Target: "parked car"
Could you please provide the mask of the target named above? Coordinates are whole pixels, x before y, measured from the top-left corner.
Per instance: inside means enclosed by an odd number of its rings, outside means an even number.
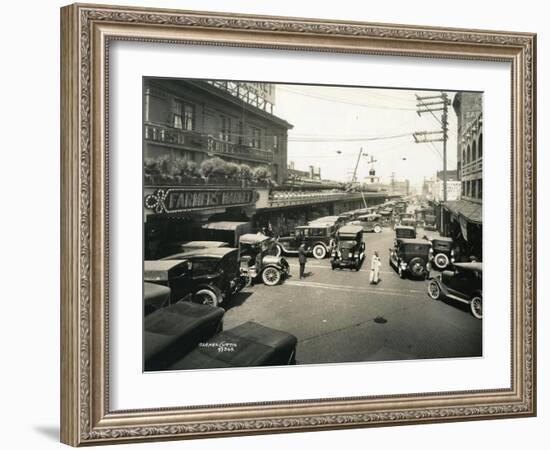
[[[144,295],[143,302],[144,312],[144,316],[146,316],[161,308],[162,308],[170,304],[171,291],[169,287],[152,283],[144,282]]]
[[[338,216],[323,216],[308,222],[308,225],[313,226],[317,226],[320,224],[323,226],[327,224],[331,225],[335,230],[341,226],[345,224],[346,220],[344,217]]]
[[[356,217],[358,218],[348,223],[348,225],[356,225],[361,226],[364,232],[371,232],[380,233],[382,230],[382,216],[379,214],[367,214]]]
[[[200,343],[195,349],[168,368],[172,370],[199,369],[242,367],[287,365],[296,363],[296,352],[297,338],[292,334],[265,326],[255,322],[250,321],[231,329],[220,333],[205,342]]]
[[[331,252],[331,265],[332,269],[339,268],[348,267],[359,271],[365,257],[365,244],[363,241],[363,227],[356,225],[345,225],[338,230],[336,236],[336,243]]]
[[[245,284],[245,280],[241,275],[237,249],[229,248],[200,249],[194,252],[173,255],[167,259],[155,261],[145,261],[145,281],[165,285],[172,289],[171,304],[183,299],[217,307],[227,298],[241,290]]]
[[[203,305],[186,302],[180,302],[158,310],[144,318],[144,371],[164,370],[195,348],[201,342],[205,342],[223,329],[223,320],[224,310],[220,308],[214,308]]]
[[[227,242],[219,241],[192,241],[172,242],[164,245],[162,250],[162,254],[165,258],[175,254],[179,254],[191,252],[198,250],[209,248],[213,248],[230,247],[230,246]]]
[[[453,239],[446,237],[437,237],[431,239],[432,246],[433,252],[433,263],[437,269],[443,270],[450,266],[454,262]]]
[[[399,224],[402,226],[408,226],[412,227],[416,229],[417,225],[417,222],[415,214],[407,213],[401,213],[399,219]]]
[[[408,239],[416,239],[417,235],[416,230],[414,227],[408,226],[401,226],[399,225],[394,228],[396,240],[405,238]]]
[[[290,269],[289,265],[285,258],[281,256],[273,238],[258,233],[240,235],[239,242],[240,267],[241,275],[244,277],[246,286],[250,286],[255,279],[261,279],[263,283],[269,286],[274,286],[280,283],[280,281],[289,275]]]
[[[428,293],[431,298],[436,300],[446,298],[458,301],[469,305],[472,315],[478,319],[482,319],[482,263],[476,262],[471,262],[467,263],[455,263],[453,267],[453,271],[445,271],[430,280],[428,284]]]
[[[296,227],[295,233],[290,236],[279,238],[276,243],[276,254],[281,255],[284,253],[297,254],[301,243],[305,244],[307,250],[317,259],[324,259],[329,254],[331,249],[334,245],[334,235],[336,230],[335,226],[328,223],[312,223],[309,225]]]
[[[396,270],[401,278],[405,278],[406,275],[409,275],[413,278],[417,279],[421,278],[425,279],[428,277],[431,267],[430,261],[431,257],[431,245],[429,241],[422,239],[413,239],[401,238],[396,240],[394,248],[389,249],[389,261],[391,266]]]
[[[424,229],[427,230],[434,230],[434,232],[437,228],[436,221],[436,216],[431,214],[425,214],[424,219]]]

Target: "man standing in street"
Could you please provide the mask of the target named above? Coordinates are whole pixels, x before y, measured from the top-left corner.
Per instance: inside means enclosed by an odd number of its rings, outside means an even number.
[[[381,264],[381,260],[377,251],[375,251],[372,257],[371,263],[370,284],[378,284],[379,280],[379,271]]]
[[[306,253],[305,244],[301,244],[298,251],[300,270],[299,275],[301,280],[302,279],[304,278],[305,265],[307,261],[307,257]]]

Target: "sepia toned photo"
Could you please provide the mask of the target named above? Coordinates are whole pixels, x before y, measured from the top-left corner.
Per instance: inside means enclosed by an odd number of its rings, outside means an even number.
[[[478,357],[483,356],[482,339],[483,222],[482,213],[483,175],[483,94],[478,92],[268,83],[263,82],[145,77],[143,83],[143,370],[158,371]]]

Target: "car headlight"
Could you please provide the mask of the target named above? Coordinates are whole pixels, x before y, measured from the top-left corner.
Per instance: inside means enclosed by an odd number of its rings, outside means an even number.
[[[405,269],[407,267],[407,263],[403,262],[400,263],[402,264],[400,264],[403,269]]]

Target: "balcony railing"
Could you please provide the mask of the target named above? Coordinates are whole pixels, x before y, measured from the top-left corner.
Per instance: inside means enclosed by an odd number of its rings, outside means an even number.
[[[215,138],[209,135],[204,137],[206,138],[208,152],[225,156],[231,156],[240,159],[251,159],[266,162],[271,162],[273,158],[273,153],[269,150],[264,150],[246,146],[228,141]]]
[[[184,130],[168,127],[163,125],[149,124],[145,124],[145,140],[153,142],[172,145],[189,147],[207,152],[210,156],[222,156],[231,157],[238,159],[252,160],[267,163],[273,161],[273,154],[272,150],[265,150],[247,146],[216,138],[210,135],[199,133],[194,131]]]

